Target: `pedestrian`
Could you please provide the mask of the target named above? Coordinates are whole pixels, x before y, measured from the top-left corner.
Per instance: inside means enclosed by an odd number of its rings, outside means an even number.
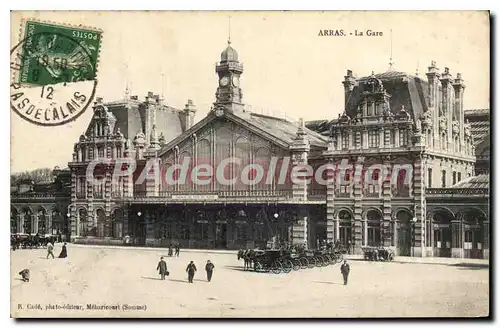
[[[163,257],[161,257],[156,269],[157,270],[159,270],[159,273],[161,277],[161,280],[165,280],[165,276],[168,276],[169,274],[169,272],[167,270],[167,266],[166,262],[165,262]]]
[[[64,243],[62,247],[62,249],[59,255],[59,258],[66,258],[67,256],[67,250],[66,243]]]
[[[22,277],[22,281],[25,282],[29,282],[29,277],[30,273],[29,269],[24,269],[18,273],[20,274],[19,275],[23,276]]]
[[[343,276],[344,284],[345,285],[347,285],[349,273],[350,273],[350,267],[346,260],[344,260],[344,262],[341,266],[341,272]]]
[[[179,257],[180,251],[180,245],[178,242],[175,247],[175,256],[178,257]]]
[[[50,254],[51,255],[53,259],[54,258],[53,249],[54,249],[54,245],[50,242],[48,242],[47,247],[47,256],[46,258],[48,259]]]
[[[173,253],[173,248],[171,243],[168,249],[168,256],[171,257],[172,257]]]
[[[215,267],[213,263],[212,264],[210,260],[207,260],[207,262],[205,268],[207,274],[207,278],[208,282],[210,282],[212,277],[213,271]]]
[[[186,269],[186,271],[188,274],[188,281],[189,283],[193,283],[193,279],[196,271],[197,271],[197,269],[193,261],[192,262],[191,260]]]

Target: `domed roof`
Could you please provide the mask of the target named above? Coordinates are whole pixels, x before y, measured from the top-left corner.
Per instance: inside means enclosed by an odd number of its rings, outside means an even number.
[[[238,61],[238,54],[236,50],[230,46],[231,42],[229,41],[228,41],[228,45],[226,49],[221,53],[221,62],[232,61]]]

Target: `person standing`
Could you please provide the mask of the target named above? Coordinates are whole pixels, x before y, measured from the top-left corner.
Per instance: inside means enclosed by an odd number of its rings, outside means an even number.
[[[180,245],[178,242],[175,247],[175,256],[178,257],[179,257],[180,249]]]
[[[342,264],[340,269],[343,276],[344,285],[347,285],[349,273],[350,273],[350,267],[346,260],[345,259],[343,264]]]
[[[159,262],[157,266],[157,270],[159,270],[159,273],[161,277],[161,280],[165,280],[165,276],[169,274],[167,270],[167,266],[166,262],[165,262],[163,257],[161,257]]]
[[[59,258],[66,258],[67,256],[67,250],[66,243],[64,243],[62,247],[62,249],[59,255]]]
[[[207,278],[208,282],[210,282],[212,277],[213,271],[215,267],[213,263],[212,264],[210,260],[207,260],[207,262],[205,268],[207,274]]]
[[[173,248],[172,244],[170,244],[168,250],[168,256],[171,257],[172,257],[173,253]]]
[[[53,244],[50,242],[48,242],[47,247],[47,256],[46,258],[48,259],[50,254],[51,255],[53,259],[54,257],[53,251],[54,247]]]
[[[193,283],[193,279],[196,271],[197,271],[197,269],[193,261],[192,262],[191,260],[186,269],[186,271],[188,274],[188,281],[189,283]]]

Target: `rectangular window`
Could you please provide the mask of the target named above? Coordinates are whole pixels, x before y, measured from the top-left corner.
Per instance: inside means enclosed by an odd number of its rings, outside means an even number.
[[[372,148],[377,148],[379,145],[379,136],[378,131],[374,130],[372,130],[368,132],[369,140],[369,147]]]
[[[343,134],[342,132],[342,149],[348,149],[349,147],[349,134],[344,132]]]
[[[98,158],[104,158],[104,147],[98,147]]]
[[[432,188],[432,170],[430,167],[428,170],[428,175],[427,179],[428,183],[427,187],[430,188]]]
[[[446,172],[444,169],[442,172],[441,187],[444,188],[446,187]]]
[[[458,175],[457,178],[457,183],[461,181],[461,172],[458,172],[457,175]]]
[[[405,129],[401,129],[399,133],[399,142],[401,147],[404,147],[408,145],[408,131]]]
[[[454,171],[452,174],[452,185],[455,185],[457,182],[457,172]]]
[[[117,158],[121,158],[122,156],[122,149],[121,147],[117,147],[116,152],[117,155],[116,156]]]

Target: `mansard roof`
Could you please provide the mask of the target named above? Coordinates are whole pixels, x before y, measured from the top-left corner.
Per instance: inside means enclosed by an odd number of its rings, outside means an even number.
[[[490,129],[490,113],[489,109],[470,109],[464,111],[465,120],[468,120],[471,126],[471,132],[474,138],[474,142],[477,148],[482,143],[483,143],[485,139],[489,139]]]
[[[103,104],[116,121],[111,133],[117,133],[118,128],[125,138],[132,140],[138,133],[142,131],[149,137],[150,131],[146,131],[147,119],[145,102],[140,100],[135,96],[125,99],[115,101],[107,102]],[[163,134],[167,143],[182,133],[182,126],[181,119],[182,111],[171,106],[159,102],[152,105],[155,109],[155,122],[157,135]],[[150,122],[149,127],[152,128],[151,115],[149,118]]]
[[[346,105],[346,114],[352,118],[356,115],[357,111],[362,99],[362,94],[366,91],[368,87],[365,83],[369,78],[374,77],[381,81],[386,92],[390,95],[389,104],[391,112],[396,115],[400,111],[402,107],[409,113],[412,119],[419,118],[428,108],[429,91],[427,81],[418,77],[402,72],[389,70],[391,71],[375,74],[371,76],[366,76],[358,79],[358,83],[353,89]]]

